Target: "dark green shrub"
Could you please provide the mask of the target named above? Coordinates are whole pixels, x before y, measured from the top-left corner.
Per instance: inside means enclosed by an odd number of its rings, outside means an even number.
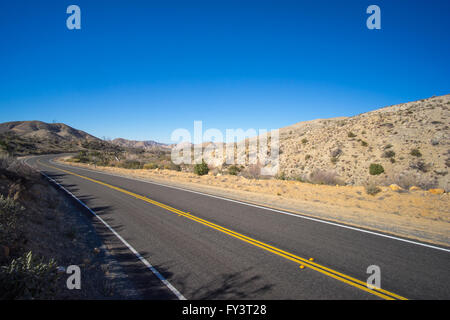
[[[287,178],[284,172],[281,172],[277,177],[277,179],[282,180],[286,180]]]
[[[420,171],[424,173],[428,172],[429,166],[422,161],[418,161],[410,164],[410,168],[413,169]]]
[[[204,162],[206,161],[202,160],[202,163],[194,165],[194,173],[198,175],[204,175],[208,174],[209,170],[208,165]]]
[[[304,138],[301,140],[302,144],[305,144],[309,141],[305,138]]]
[[[27,299],[49,299],[54,297],[56,293],[58,275],[56,263],[52,260],[48,262],[34,258],[31,251],[22,256],[11,261],[8,265],[0,266],[0,300]]]
[[[157,169],[158,167],[159,166],[155,163],[148,163],[144,164],[143,168],[146,169]]]
[[[372,175],[378,175],[384,172],[384,169],[382,165],[380,164],[378,164],[372,163],[369,168],[369,173]]]
[[[382,157],[387,158],[393,158],[395,156],[395,152],[391,150],[388,150],[384,152],[382,156]]]
[[[410,153],[411,155],[416,157],[420,157],[422,156],[421,152],[417,149],[412,149]]]
[[[233,165],[229,167],[228,170],[228,174],[233,175],[237,175],[241,170],[240,168],[234,165]]]
[[[366,141],[361,140],[361,145],[365,147],[369,145],[368,144]]]

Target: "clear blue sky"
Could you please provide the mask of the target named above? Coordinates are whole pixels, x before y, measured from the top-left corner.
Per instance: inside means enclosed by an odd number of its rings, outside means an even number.
[[[154,1],[87,1],[77,0],[33,1],[0,1],[0,122],[19,120],[60,121],[100,137],[156,140],[170,143],[170,133],[177,128],[193,129],[193,120],[202,120],[205,128],[261,128],[272,129],[311,119],[357,114],[387,105],[450,93],[450,1],[379,1],[266,1],[262,0]],[[75,3],[81,7],[82,29],[74,31],[66,29],[66,7]],[[381,7],[382,30],[367,30],[365,9],[373,3]]]

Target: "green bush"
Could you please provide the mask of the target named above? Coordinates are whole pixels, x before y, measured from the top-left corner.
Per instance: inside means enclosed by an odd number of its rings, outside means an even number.
[[[352,138],[357,137],[355,136],[357,135],[352,132],[348,132],[348,137],[350,138]]]
[[[387,158],[393,158],[395,156],[395,152],[391,150],[388,150],[384,152],[382,156],[382,157]]]
[[[204,175],[208,174],[209,170],[208,165],[204,162],[206,161],[202,160],[202,163],[194,165],[194,173],[198,175]]]
[[[368,144],[366,141],[361,140],[361,145],[365,147],[369,145]]]
[[[305,138],[304,138],[301,140],[302,144],[305,144],[309,141]]]
[[[240,168],[234,165],[233,165],[229,167],[228,170],[228,174],[233,175],[237,175],[241,170]]]
[[[144,164],[143,168],[146,169],[157,169],[158,167],[159,166],[155,163],[148,163]]]
[[[378,175],[384,172],[384,169],[382,165],[380,164],[378,164],[372,163],[369,168],[369,173],[372,175]]]
[[[410,153],[412,156],[420,157],[422,156],[421,152],[417,149],[412,149]]]
[[[13,260],[9,264],[0,267],[0,300],[27,299],[46,299],[53,298],[56,293],[58,274],[57,276],[56,263],[52,260],[46,263],[33,257],[31,250],[22,256]]]

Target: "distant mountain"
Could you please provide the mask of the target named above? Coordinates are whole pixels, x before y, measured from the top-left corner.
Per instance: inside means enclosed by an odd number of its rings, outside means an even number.
[[[144,141],[129,140],[121,138],[118,138],[111,141],[111,143],[118,146],[128,148],[141,148],[146,150],[153,149],[164,149],[169,148],[169,146],[165,144],[150,140]]]
[[[0,151],[5,151],[11,154],[17,155],[34,154],[55,153],[76,151],[88,149],[107,150],[113,149],[117,147],[83,131],[75,129],[63,123],[53,123],[51,124],[39,121],[16,121],[12,122],[0,123]]]
[[[39,121],[17,121],[13,122],[0,123],[0,134],[7,133],[12,133],[23,138],[34,138],[43,140],[52,139],[70,141],[80,141],[84,140],[99,141],[101,140],[83,131],[75,129],[63,123],[55,123],[51,124]]]

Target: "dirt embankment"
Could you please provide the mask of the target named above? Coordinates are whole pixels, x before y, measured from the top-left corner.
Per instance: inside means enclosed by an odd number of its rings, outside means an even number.
[[[125,289],[130,291],[125,280],[118,281],[113,277],[118,277],[120,270],[118,265],[110,256],[87,216],[82,213],[80,209],[39,174],[15,159],[7,157],[0,157],[0,299],[111,299],[125,298],[123,294]],[[66,283],[69,276],[65,271],[69,265],[77,265],[81,272],[81,289],[68,289]]]
[[[363,186],[339,186],[317,185],[295,181],[275,180],[259,180],[230,175],[211,175],[199,176],[191,173],[179,172],[168,170],[125,169],[112,167],[103,167],[77,163],[69,163],[73,166],[82,167],[167,184],[227,197],[256,203],[311,216],[322,218],[420,240],[450,246],[450,199],[448,193],[436,194],[424,190],[404,191],[395,191],[388,187],[380,186],[381,191],[375,195],[368,195]],[[62,158],[57,161],[66,164]]]

